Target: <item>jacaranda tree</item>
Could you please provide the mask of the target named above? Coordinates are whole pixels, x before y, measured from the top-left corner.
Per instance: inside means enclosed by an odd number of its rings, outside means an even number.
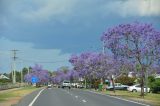
[[[83,53],[79,55],[72,55],[69,61],[73,66],[75,71],[76,70],[79,74],[79,76],[85,79],[85,80],[89,80],[89,81],[97,79],[103,81],[103,79],[105,79],[112,76],[113,75],[118,75],[120,71],[119,68],[118,62],[114,61],[115,60],[111,57],[106,55],[106,54],[90,52],[87,52]]]
[[[32,71],[28,74],[24,76],[26,77],[24,77],[26,82],[32,83],[30,82],[32,82],[32,78],[35,77],[36,77],[38,82],[36,83],[42,83],[40,84],[48,83],[50,80],[50,75],[48,71],[43,69],[41,65],[36,64],[36,65],[32,67]]]
[[[120,59],[121,60],[122,58],[130,61],[138,66],[140,70],[141,82],[141,95],[144,96],[144,83],[145,73],[148,69],[150,67],[158,62],[160,57],[160,32],[155,29],[151,24],[147,24],[135,22],[136,23],[126,24],[121,24],[112,28],[108,29],[103,35],[101,38],[102,42],[105,44],[104,47],[109,49],[114,55],[115,60],[116,59]]]
[[[68,69],[69,70],[63,70],[59,69],[55,72],[55,76],[52,78],[52,82],[56,84],[59,84],[63,82],[61,81],[68,80],[72,82],[74,82],[75,79],[76,81],[78,77],[79,79],[79,73],[77,71]]]

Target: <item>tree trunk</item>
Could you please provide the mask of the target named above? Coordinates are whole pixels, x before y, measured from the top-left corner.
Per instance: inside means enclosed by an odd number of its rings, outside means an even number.
[[[144,80],[142,76],[141,81],[141,97],[145,98],[144,97]]]
[[[115,89],[114,80],[115,79],[111,78],[113,89],[114,94],[115,93]]]
[[[144,71],[144,66],[142,67],[141,80],[141,95],[140,96],[144,98],[144,80],[145,76]]]
[[[103,85],[103,78],[101,78],[101,85]]]
[[[87,89],[87,81],[85,77],[85,89]]]

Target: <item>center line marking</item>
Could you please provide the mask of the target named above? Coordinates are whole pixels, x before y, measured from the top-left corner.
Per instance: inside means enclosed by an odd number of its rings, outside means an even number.
[[[86,103],[87,101],[86,100],[82,100],[82,102]]]

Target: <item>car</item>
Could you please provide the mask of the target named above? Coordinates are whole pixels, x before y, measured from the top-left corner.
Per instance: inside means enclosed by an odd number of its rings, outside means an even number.
[[[65,81],[62,82],[62,88],[69,88],[70,89],[71,88],[71,84],[70,81],[65,80]]]
[[[74,88],[84,88],[83,84],[79,83],[71,83],[71,86]]]
[[[81,84],[79,84],[78,83],[77,88],[83,88],[85,87]]]
[[[61,85],[58,85],[58,88],[61,88]]]
[[[115,86],[115,90],[127,90],[128,86],[127,85],[123,85],[120,83],[115,83],[114,86]],[[109,86],[105,89],[109,90],[113,90],[113,85]]]
[[[135,84],[137,85],[129,86],[127,89],[128,91],[133,92],[141,92],[141,88],[140,84]],[[144,85],[144,92],[146,92],[146,87]],[[148,87],[147,92],[150,92],[150,88],[149,89]]]
[[[48,84],[47,87],[48,88],[52,88],[52,84]]]
[[[78,83],[71,83],[71,87],[76,88],[77,88]]]

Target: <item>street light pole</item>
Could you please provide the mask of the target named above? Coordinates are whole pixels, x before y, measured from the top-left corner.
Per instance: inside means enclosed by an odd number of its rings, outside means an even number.
[[[105,54],[105,42],[103,42],[103,46],[102,53]]]
[[[103,42],[103,43],[102,47],[103,45],[102,54],[105,55],[105,42]],[[101,80],[101,85],[103,85],[103,78],[101,78],[101,79],[100,82]]]

